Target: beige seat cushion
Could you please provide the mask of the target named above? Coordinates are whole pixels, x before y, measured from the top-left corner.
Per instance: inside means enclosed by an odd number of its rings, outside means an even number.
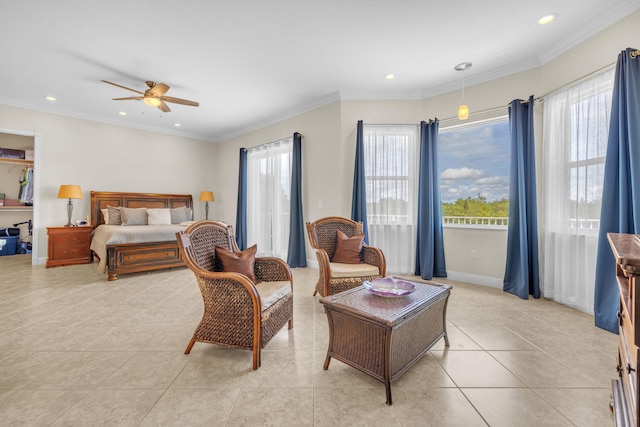
[[[271,282],[261,282],[255,285],[260,297],[263,311],[291,292],[291,286],[289,281],[275,281]]]
[[[379,275],[379,271],[378,267],[364,263],[358,264],[334,263],[330,263],[331,278],[342,278],[359,277],[372,276]]]

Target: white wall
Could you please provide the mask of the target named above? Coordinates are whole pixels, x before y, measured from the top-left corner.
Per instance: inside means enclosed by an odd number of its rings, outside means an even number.
[[[506,229],[497,230],[492,229],[449,227],[443,227],[443,237],[445,249],[445,259],[448,276],[450,279],[492,287],[501,288],[505,270],[507,233]]]
[[[46,226],[64,225],[67,221],[66,200],[57,199],[57,192],[60,184],[77,184],[82,187],[84,199],[74,200],[73,219],[81,219],[88,215],[90,208],[89,194],[91,190],[104,191],[158,192],[162,193],[193,194],[196,217],[204,218],[204,206],[198,199],[200,190],[216,191],[215,166],[218,146],[212,143],[183,138],[36,111],[0,105],[0,129],[9,129],[25,132],[37,132],[40,137],[40,146],[36,148],[34,218],[34,237],[38,237],[36,258],[41,264],[47,257]]]

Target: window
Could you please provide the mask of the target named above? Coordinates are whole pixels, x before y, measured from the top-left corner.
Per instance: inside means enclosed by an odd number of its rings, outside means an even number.
[[[395,126],[379,125],[363,125],[363,134],[369,243],[373,246],[381,248],[385,254],[388,272],[401,273],[413,273],[415,262],[417,199],[419,148],[418,139],[419,127],[414,125],[399,125]]]
[[[286,260],[288,249],[290,214],[290,182],[292,162],[292,152],[293,142],[291,137],[283,140],[261,146],[248,150],[247,157],[247,240],[248,246],[258,244],[257,254],[261,256],[273,256]]]
[[[510,154],[509,143],[509,125],[508,116],[499,118],[441,129],[438,138],[438,153],[443,225],[506,227],[508,219],[509,175]]]
[[[541,289],[545,297],[586,312],[592,314],[595,283],[595,270],[601,200],[612,97],[614,70],[610,69],[544,98],[544,121],[543,122],[541,210],[540,232],[541,262]]]

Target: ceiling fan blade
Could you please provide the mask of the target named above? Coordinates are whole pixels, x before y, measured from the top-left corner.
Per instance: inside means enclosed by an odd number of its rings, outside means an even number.
[[[112,98],[112,100],[141,100],[145,97],[141,96],[135,96],[131,97],[127,97],[117,98]]]
[[[158,105],[158,107],[161,111],[165,112],[169,112],[171,111],[169,107],[164,102],[160,101],[160,105]]]
[[[100,81],[109,84],[137,93],[141,95],[144,95],[144,93],[140,91],[123,86],[115,83],[104,80],[102,80]]]
[[[198,107],[200,103],[192,101],[178,98],[163,96],[161,98],[163,101],[180,104],[185,105]]]
[[[167,85],[163,83],[157,83],[152,87],[147,91],[147,92],[157,97],[159,97],[163,95],[168,91],[170,87]]]

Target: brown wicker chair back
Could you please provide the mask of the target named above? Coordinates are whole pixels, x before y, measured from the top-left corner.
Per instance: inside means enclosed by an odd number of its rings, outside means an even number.
[[[326,217],[311,223],[307,223],[307,227],[310,240],[312,247],[318,247],[324,249],[331,260],[335,252],[337,241],[337,236],[336,231],[339,230],[349,237],[363,233],[363,226],[362,222],[357,222],[349,219],[338,217]]]
[[[380,249],[366,245],[363,246],[362,255],[363,263],[378,267],[379,274],[366,276],[332,278],[330,261],[335,252],[337,243],[337,229],[349,237],[363,233],[363,224],[343,217],[330,216],[306,224],[310,245],[315,252],[318,261],[319,277],[314,294],[318,293],[323,297],[347,290],[361,285],[363,281],[384,277],[386,273],[386,260],[383,253]]]
[[[215,256],[215,247],[218,246],[230,250],[235,250],[235,241],[232,232],[232,227],[215,221],[199,221],[189,227],[182,233],[178,233],[178,241],[181,242],[184,249],[189,255],[189,259],[202,269],[210,271],[221,271],[220,267],[216,261]]]

